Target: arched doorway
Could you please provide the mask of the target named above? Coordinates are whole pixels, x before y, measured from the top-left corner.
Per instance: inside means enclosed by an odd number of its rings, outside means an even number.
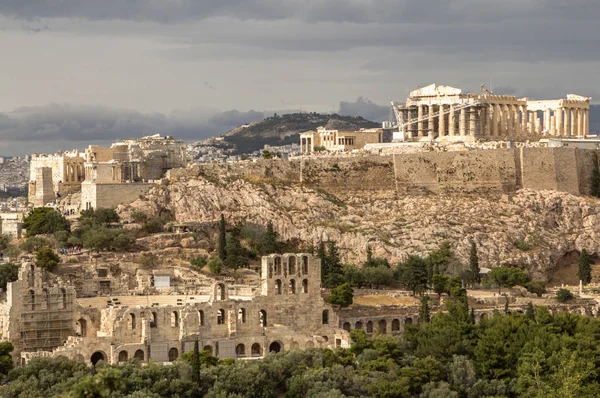
[[[127,361],[128,357],[128,352],[124,350],[123,350],[119,352],[118,357],[118,362],[123,362]]]
[[[406,324],[404,325],[411,325],[413,323],[412,318],[408,317],[409,318],[406,318],[404,323]]]
[[[211,345],[207,345],[203,347],[203,350],[209,353],[209,355],[212,355],[213,353],[213,349]]]
[[[361,321],[357,321],[355,324],[355,329],[363,329],[363,323]]]
[[[106,362],[106,355],[104,352],[100,351],[97,351],[93,353],[90,360],[93,366],[94,365],[95,366],[98,362],[102,360],[102,361]]]
[[[134,359],[141,361],[144,361],[145,354],[143,350],[139,349],[134,353]]]
[[[261,345],[258,343],[254,343],[251,348],[251,352],[252,356],[262,356],[262,352]]]
[[[369,333],[373,333],[373,323],[372,321],[368,321],[366,325],[366,332]]]
[[[378,323],[378,329],[379,333],[386,334],[387,330],[387,324],[385,320],[380,320]]]
[[[236,347],[236,357],[244,357],[246,356],[245,349],[245,345],[243,344],[238,344]]]
[[[283,347],[282,343],[279,342],[279,341],[275,341],[271,343],[269,347],[269,352],[273,352],[277,353],[281,351]]]
[[[343,325],[343,329],[349,332],[351,331],[351,324],[348,322],[344,322]]]
[[[399,331],[400,329],[400,321],[397,319],[393,319],[392,324],[392,331]]]
[[[175,361],[178,357],[178,349],[176,348],[171,348],[168,353],[168,360],[171,362]]]
[[[76,334],[77,336],[86,337],[87,333],[87,323],[85,319],[79,319],[76,323]]]

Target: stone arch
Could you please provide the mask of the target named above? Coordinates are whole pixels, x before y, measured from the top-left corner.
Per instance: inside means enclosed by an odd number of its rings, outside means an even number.
[[[308,293],[308,279],[304,279],[302,282],[302,293]]]
[[[139,349],[135,351],[134,355],[134,359],[138,360],[143,362],[145,358],[145,354],[143,350],[141,349]]]
[[[305,345],[305,349],[310,349],[314,348],[314,343],[311,341],[307,341]]]
[[[226,319],[225,315],[225,311],[223,309],[219,309],[217,312],[217,324],[220,325],[225,324]]]
[[[274,259],[274,274],[277,275],[281,275],[282,273],[282,261],[280,256],[275,256]]]
[[[378,322],[378,329],[380,333],[385,334],[387,333],[387,323],[385,319],[383,319]]]
[[[102,361],[106,362],[107,358],[106,354],[102,351],[96,351],[91,355],[90,360],[93,366],[94,365],[95,366],[98,362],[102,360]]]
[[[245,308],[241,308],[239,309],[238,310],[238,322],[243,324],[246,323],[246,310]]]
[[[290,346],[290,350],[298,350],[299,348],[299,343],[297,342],[292,342]]]
[[[61,294],[61,301],[62,305],[61,309],[66,309],[67,307],[67,293],[65,288],[61,288],[60,290]]]
[[[399,331],[400,329],[400,323],[399,319],[393,319],[392,324],[392,331]]]
[[[85,360],[84,356],[80,354],[76,354],[73,358],[73,360],[78,361],[85,362]]]
[[[304,255],[303,257],[302,255],[302,274],[304,275],[308,275],[309,270],[308,261],[308,256]]]
[[[130,325],[130,329],[136,329],[136,318],[135,314],[131,313],[129,315]]]
[[[410,325],[414,322],[413,321],[411,317],[407,317],[404,322],[405,325]]]
[[[87,322],[85,319],[81,318],[76,322],[75,333],[76,331],[76,336],[85,337],[87,336]]]
[[[151,318],[150,327],[152,328],[156,328],[158,326],[157,319],[157,314],[156,312],[152,312],[151,314]]]
[[[328,324],[329,322],[329,310],[326,309],[322,311],[322,324]]]
[[[45,289],[42,289],[42,302],[41,309],[44,310],[48,310],[49,308],[49,301],[50,303],[49,293],[47,288],[43,288]]]
[[[227,288],[225,284],[221,282],[220,282],[215,285],[215,290],[214,295],[215,301],[222,301],[227,300]]]
[[[369,333],[373,333],[373,323],[372,321],[368,321],[366,325],[366,332]]]
[[[209,353],[211,356],[213,353],[213,347],[210,345],[206,345],[203,347],[203,351],[205,351]]]
[[[126,362],[128,359],[128,352],[125,350],[123,350],[119,352],[118,357],[118,362]]]
[[[288,259],[288,275],[294,275],[296,272],[296,256],[290,256]]]
[[[205,315],[203,310],[199,310],[199,326],[205,326]]]
[[[262,348],[260,344],[258,343],[254,343],[251,347],[251,354],[253,357],[256,356],[262,356]]]
[[[236,347],[235,352],[236,350],[236,357],[245,357],[246,355],[245,349],[245,345],[243,344],[238,344]]]
[[[179,315],[178,311],[172,311],[171,316],[171,327],[179,327]]]
[[[173,347],[174,348],[169,349],[168,354],[168,358],[169,362],[171,362],[175,361],[178,357],[179,356],[178,349]]]
[[[344,322],[342,326],[342,329],[347,331],[350,332],[351,330],[351,324],[348,322]]]
[[[278,280],[275,280],[275,294],[280,295],[282,294],[282,281],[280,279],[276,279]]]
[[[292,294],[296,294],[296,283],[295,279],[291,279],[289,282],[289,293]]]
[[[261,327],[267,327],[268,323],[267,322],[267,314],[265,310],[260,310],[259,313],[259,323]]]
[[[269,346],[269,352],[273,352],[277,353],[282,351],[283,349],[283,343],[282,343],[279,341],[273,341]]]
[[[479,320],[480,322],[484,322],[488,319],[488,315],[486,313],[482,313],[480,316]]]
[[[357,321],[355,324],[355,329],[361,329],[362,331],[363,327],[363,323],[361,321]]]
[[[29,294],[30,308],[32,311],[35,311],[35,293],[33,290],[29,290]]]

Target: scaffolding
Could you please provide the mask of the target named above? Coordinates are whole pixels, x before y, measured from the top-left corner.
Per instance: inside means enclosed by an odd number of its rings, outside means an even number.
[[[57,347],[62,346],[70,335],[74,335],[73,328],[73,294],[65,289],[62,289],[55,293],[50,293],[45,289],[40,292],[35,292],[31,290],[22,295],[21,322],[21,337],[22,347],[24,351],[31,351],[38,350],[49,351]]]

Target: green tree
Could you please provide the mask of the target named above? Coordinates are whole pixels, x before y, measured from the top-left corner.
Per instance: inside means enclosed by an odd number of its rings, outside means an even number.
[[[131,216],[132,220],[137,223],[141,224],[145,224],[147,222],[148,218],[147,214],[143,212],[139,211],[136,211],[131,214]]]
[[[2,251],[9,247],[11,239],[10,240],[10,236],[4,235],[0,235],[0,251]]]
[[[26,236],[29,237],[37,235],[54,233],[61,230],[70,231],[70,225],[68,220],[57,211],[49,207],[40,207],[38,208],[34,208],[23,220],[23,228],[26,229]]]
[[[190,259],[190,261],[191,265],[192,265],[198,269],[202,269],[206,266],[208,261],[206,256],[202,255],[198,255],[200,256],[195,256]]]
[[[582,281],[583,285],[588,285],[591,281],[591,262],[588,254],[586,249],[582,249],[579,260],[578,269],[578,277],[580,281]]]
[[[222,213],[220,218],[219,225],[219,233],[217,247],[218,245],[218,255],[221,260],[225,260],[227,256],[226,245],[226,228],[225,219],[223,214]]]
[[[31,253],[39,250],[44,247],[50,247],[50,242],[42,237],[36,236],[32,236],[34,237],[29,238],[24,242],[20,245],[20,249],[26,252]]]
[[[528,275],[522,270],[518,268],[506,267],[496,267],[491,269],[489,276],[490,280],[499,288],[499,295],[502,287],[509,288],[519,285],[521,286],[525,286],[529,283],[530,279]]]
[[[240,229],[237,225],[231,231],[226,234],[226,258],[224,262],[226,265],[236,269],[246,266],[248,264],[248,260],[246,256],[246,252],[242,245],[241,240],[241,236]]]
[[[532,281],[525,286],[527,288],[528,292],[535,294],[539,297],[543,297],[542,296],[546,291],[545,282],[541,281]]]
[[[477,248],[475,243],[472,239],[469,260],[469,266],[471,275],[471,279],[473,283],[478,284],[481,282],[480,277],[480,269]]]
[[[274,229],[273,224],[271,220],[268,220],[266,231],[263,237],[261,246],[261,250],[263,254],[268,254],[277,253],[279,245],[278,238],[279,240],[279,235]]]
[[[8,282],[15,282],[18,278],[19,271],[20,265],[16,264],[10,262],[0,263],[0,288],[6,290]]]
[[[332,289],[331,293],[329,297],[329,302],[333,305],[337,305],[341,308],[349,306],[353,303],[353,288],[347,283],[338,286]]]
[[[421,299],[419,317],[419,323],[426,323],[430,322],[431,317],[430,313],[429,302],[429,296],[425,295],[423,295]]]
[[[568,289],[562,288],[557,291],[556,298],[559,302],[563,303],[568,301],[574,298],[574,296]]]
[[[200,370],[201,364],[200,359],[199,344],[197,339],[194,343],[194,345],[193,356],[191,361],[192,373],[192,380],[197,383],[200,384]]]
[[[51,269],[60,263],[60,258],[51,248],[45,247],[36,252],[35,257],[35,265],[40,268]]]
[[[360,270],[360,272],[362,275],[362,279],[363,283],[377,289],[381,286],[385,286],[393,283],[394,279],[394,273],[391,269],[381,265],[376,267],[367,267]]]
[[[535,321],[535,310],[532,302],[529,302],[525,313],[526,318],[531,319],[529,320]]]
[[[319,245],[318,254],[321,259],[321,277],[323,286],[333,288],[346,282],[343,275],[343,269],[338,248],[335,241],[331,240],[327,242],[327,252],[325,255],[325,245],[323,242]]]
[[[449,278],[443,275],[439,274],[435,274],[432,279],[433,289],[438,295],[441,300],[441,295],[444,293],[449,293],[448,286]]]
[[[222,272],[223,262],[219,257],[217,257],[209,260],[207,265],[212,274],[218,275]]]
[[[91,226],[106,225],[110,223],[115,223],[120,221],[120,218],[114,209],[108,208],[99,208],[95,209],[87,209],[82,211],[80,215],[79,220],[80,224],[84,226]]]
[[[5,342],[0,342],[0,375],[7,375],[13,368],[13,361],[10,353],[12,352],[14,348],[13,344],[7,341],[3,341]]]
[[[426,291],[428,272],[426,262],[420,257],[412,255],[408,257],[406,262],[398,265],[396,273],[397,273],[397,278],[401,285],[407,289],[413,292],[413,295]]]

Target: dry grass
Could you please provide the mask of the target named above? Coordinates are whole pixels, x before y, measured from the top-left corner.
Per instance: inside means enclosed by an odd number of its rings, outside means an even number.
[[[380,295],[373,295],[355,296],[353,300],[354,304],[367,306],[388,305],[407,305],[405,306],[419,305],[419,300],[414,297],[395,297],[385,294]]]

